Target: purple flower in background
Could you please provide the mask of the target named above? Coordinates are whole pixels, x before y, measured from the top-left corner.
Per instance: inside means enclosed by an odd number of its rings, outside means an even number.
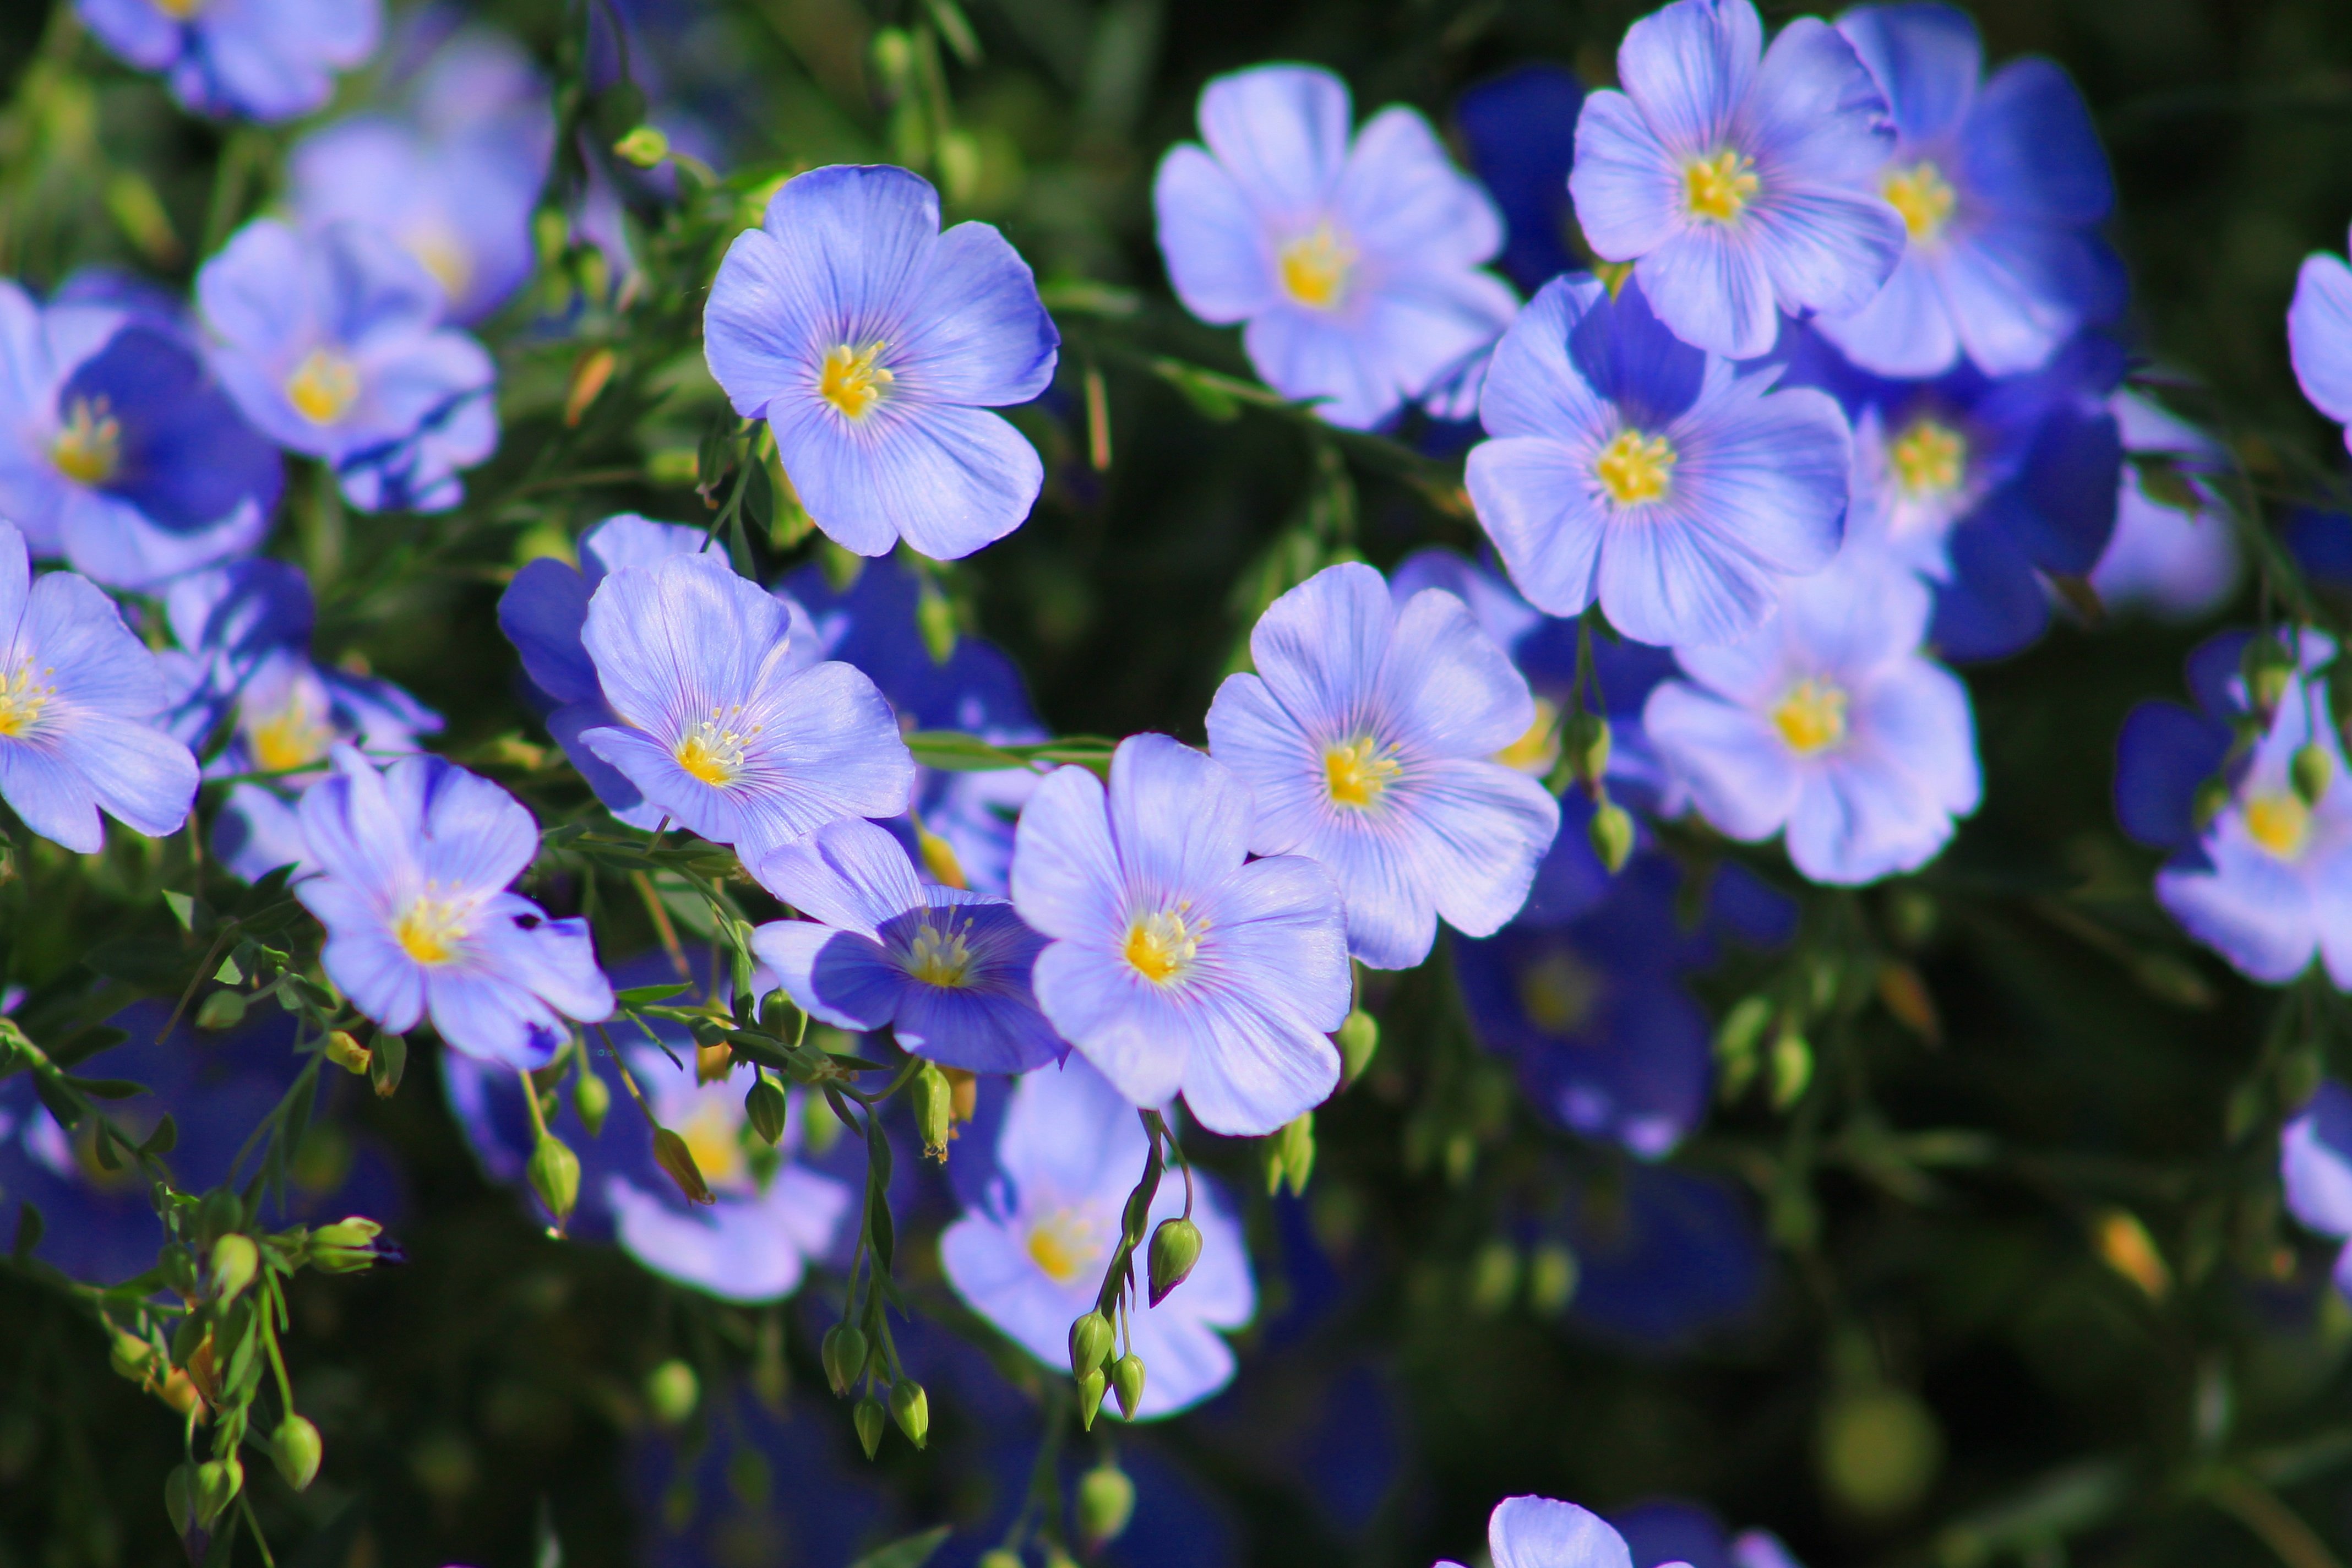
[[[1713,1512],[1701,1505],[1664,1498],[1611,1513],[1609,1522],[1622,1535],[1632,1557],[1632,1568],[1665,1568],[1669,1564],[1685,1564],[1688,1568],[1801,1568],[1783,1542],[1769,1531],[1757,1528],[1731,1533]]]
[[[965,556],[1021,525],[1043,486],[1043,463],[1025,437],[990,408],[1029,402],[1051,384],[1060,341],[1027,266],[992,226],[969,222],[940,232],[937,191],[900,167],[839,165],[791,179],[772,198],[761,226],[737,237],[712,283],[704,323],[709,366],[740,416],[768,420],[784,468],[815,524],[841,546],[862,555],[884,555],[902,537],[919,552],[942,560]]]
[[[196,291],[221,379],[249,421],[288,450],[316,457],[333,468],[345,497],[361,510],[444,510],[456,505],[464,492],[457,470],[486,458],[496,446],[495,367],[479,342],[441,323],[443,288],[412,256],[374,228],[341,222],[305,234],[274,219],[257,219],[240,230],[198,273]]]
[[[1536,715],[1527,683],[1456,596],[1432,589],[1398,605],[1379,572],[1360,563],[1331,566],[1275,601],[1251,633],[1255,672],[1227,677],[1206,718],[1212,753],[1248,786],[1255,802],[1247,847],[1256,855],[1303,855],[1326,866],[1342,891],[1350,952],[1372,968],[1406,969],[1428,956],[1439,918],[1472,936],[1489,936],[1517,912],[1559,824],[1559,807],[1538,782],[1490,759],[1525,736]]]
[[[1628,281],[1613,300],[1599,280],[1578,273],[1549,283],[1506,333],[1486,376],[1479,412],[1491,438],[1471,450],[1465,480],[1479,518],[1521,594],[1552,616],[1574,616],[1597,602],[1616,628],[1643,642],[1680,647],[1734,641],[1770,615],[1787,579],[1818,571],[1836,553],[1847,502],[1851,444],[1845,420],[1831,398],[1813,389],[1774,391],[1771,374],[1738,374],[1727,361],[1677,342],[1653,313],[1640,283]]]
[[[985,1196],[941,1234],[940,1259],[950,1284],[967,1305],[1049,1367],[1067,1366],[1070,1323],[1093,1307],[1110,1250],[1119,1237],[1122,1207],[1144,1164],[1148,1138],[1119,1090],[1081,1059],[1027,1074],[1015,1084],[997,1137]],[[1231,1381],[1236,1363],[1222,1334],[1245,1328],[1256,1310],[1255,1285],[1241,1226],[1216,1182],[1196,1171],[1192,1215],[1202,1237],[1200,1258],[1190,1277],[1155,1307],[1139,1296],[1127,1315],[1131,1347],[1148,1368],[1139,1420],[1171,1415],[1211,1396]],[[1164,1179],[1149,1216],[1150,1226],[1185,1211],[1184,1183]]]
[[[174,99],[194,112],[219,116],[236,114],[264,121],[290,120],[322,106],[332,93],[334,73],[360,66],[375,49],[382,21],[380,0],[74,0],[77,16],[107,47],[136,68],[163,74]]]
[[[1578,1283],[1570,1308],[1571,1321],[1606,1342],[1649,1352],[1681,1348],[1751,1313],[1767,1285],[1769,1252],[1746,1193],[1728,1182],[1662,1163],[1626,1161],[1601,1180],[1586,1180],[1556,1219],[1559,1236],[1578,1259]]]
[[[2241,548],[2229,513],[2210,482],[2225,460],[2217,442],[2209,434],[2174,416],[2142,394],[2120,391],[2110,402],[2125,452],[2162,459],[2179,481],[2178,490],[2158,494],[2139,464],[2126,460],[2117,496],[2115,530],[2088,579],[2101,604],[2109,610],[2139,607],[2165,620],[2193,620],[2210,613],[2232,597],[2243,573]]]
[[[1157,236],[1175,293],[1192,314],[1217,326],[1246,321],[1244,346],[1262,379],[1286,398],[1320,400],[1318,413],[1336,426],[1370,429],[1445,383],[1465,405],[1475,391],[1475,364],[1509,321],[1518,303],[1509,286],[1482,268],[1503,247],[1501,216],[1480,186],[1456,170],[1425,118],[1402,105],[1382,109],[1351,140],[1349,89],[1328,70],[1270,64],[1217,78],[1203,88],[1197,119],[1205,146],[1180,142],[1162,158],[1153,185]]]
[[[2332,1079],[2323,1080],[2310,1103],[2281,1130],[2281,1173],[2287,1208],[2300,1223],[2319,1234],[2348,1243],[2335,1263],[2334,1279],[2338,1292],[2352,1300],[2352,1089]]]
[[[407,1032],[427,1017],[451,1049],[517,1068],[543,1067],[567,1037],[570,1020],[595,1021],[612,1014],[614,993],[595,961],[588,924],[582,919],[551,920],[537,904],[506,889],[537,854],[538,834],[530,812],[500,787],[430,754],[402,759],[381,772],[352,750],[336,747],[333,773],[305,792],[299,811],[310,863],[320,874],[299,883],[297,896],[327,930],[322,966],[352,1005],[388,1031]]]
[[[1496,1506],[1489,1520],[1487,1556],[1495,1568],[1633,1568],[1625,1542],[1604,1519],[1575,1504],[1530,1495],[1507,1499]],[[1459,1563],[1441,1563],[1437,1568],[1460,1568]]]
[[[1345,1019],[1353,994],[1340,893],[1321,864],[1294,854],[1247,861],[1252,809],[1248,787],[1223,764],[1163,735],[1142,734],[1122,741],[1113,757],[1108,787],[1085,768],[1063,766],[1039,785],[1019,824],[1012,876],[1013,899],[1024,921],[1053,941],[1037,960],[1034,983],[1041,1006],[1058,1032],[1138,1107],[1162,1107],[1180,1092],[1203,1127],[1234,1136],[1269,1133],[1320,1102],[1338,1083],[1339,1054],[1327,1036]]]
[[[837,661],[802,667],[794,662],[787,609],[773,595],[738,575],[721,556],[703,553],[667,555],[649,566],[624,565],[607,574],[590,598],[581,641],[617,722],[586,729],[579,739],[676,823],[714,842],[735,846],[745,861],[841,816],[892,816],[906,809],[915,768],[887,704],[866,676]]]
[[[1574,73],[1559,66],[1529,62],[1465,89],[1455,101],[1454,116],[1474,171],[1490,193],[1505,221],[1507,235],[1497,265],[1520,289],[1531,294],[1551,279],[1578,266],[1567,247],[1572,214],[1566,182],[1573,162],[1575,129],[1585,93]]]
[[[2317,409],[2346,428],[2347,446],[2352,446],[2352,268],[2333,253],[2317,252],[2303,260],[2286,321],[2293,368],[2305,396]]]
[[[1850,313],[1825,310],[1815,324],[1858,365],[1880,375],[1918,378],[1944,374],[1963,356],[1990,376],[2039,370],[2082,327],[2108,320],[2122,304],[2121,265],[2095,231],[2113,206],[2113,184],[2087,107],[2063,68],[2045,58],[2014,60],[1983,80],[1983,47],[1973,19],[1946,4],[1912,4],[1858,6],[1835,24],[1887,94],[1896,130],[1895,144],[1874,177],[1877,188],[1902,218],[1908,244],[1877,295]]]
[[[138,590],[257,547],[267,534],[283,487],[282,463],[270,443],[248,426],[213,374],[183,315],[83,274],[42,307],[14,282],[0,280],[0,513],[18,524],[36,556],[65,556],[76,570],[110,585]]]
[[[24,537],[14,525],[0,521],[0,796],[29,830],[79,853],[97,853],[105,843],[100,810],[151,838],[174,832],[184,823],[198,784],[196,763],[187,746],[160,726],[172,695],[160,661],[126,627],[115,605],[86,578],[61,571],[33,579]]]
[[[898,839],[870,822],[851,818],[835,822],[766,855],[751,868],[761,886],[812,919],[770,922],[758,928],[751,945],[795,1003],[824,1022],[857,1032],[890,1028],[901,1047],[942,1064],[978,1072],[1019,1073],[1059,1059],[1067,1049],[1037,1010],[1030,976],[1044,939],[1023,923],[1007,900],[920,882]]]
[[[555,126],[547,85],[527,54],[505,33],[470,26],[442,41],[390,103],[341,119],[305,135],[289,154],[288,170],[293,212],[308,229],[345,221],[374,226],[416,259],[442,288],[450,321],[470,324],[498,309],[530,274],[536,262],[530,220],[552,156]]]
[[[1787,850],[1800,872],[1815,882],[1852,885],[1916,868],[1937,855],[1980,799],[1981,784],[1969,693],[1958,679],[1919,652],[1930,605],[1917,580],[1866,555],[1792,586],[1776,622],[1738,646],[1678,651],[1687,679],[1663,683],[1647,700],[1643,726],[1669,767],[1685,781],[1700,816],[1731,837],[1754,841],[1785,829]]]
[[[1767,353],[1779,332],[1780,313],[1849,311],[1866,303],[1885,282],[1905,249],[1905,221],[1869,186],[1895,144],[1885,96],[1846,39],[1818,18],[1798,18],[1764,48],[1762,25],[1751,0],[1677,0],[1630,26],[1617,56],[1623,89],[1591,93],[1579,121],[1570,188],[1583,232],[1595,252],[1609,262],[1631,263],[1659,319],[1686,342],[1736,360]]]

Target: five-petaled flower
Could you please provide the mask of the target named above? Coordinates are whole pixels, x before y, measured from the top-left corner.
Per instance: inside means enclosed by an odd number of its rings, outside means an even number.
[[[187,110],[209,115],[242,115],[264,122],[292,119],[322,106],[333,91],[335,72],[357,68],[374,51],[382,25],[382,0],[75,0],[76,14],[95,36],[123,60],[138,68],[163,73],[173,95]]]

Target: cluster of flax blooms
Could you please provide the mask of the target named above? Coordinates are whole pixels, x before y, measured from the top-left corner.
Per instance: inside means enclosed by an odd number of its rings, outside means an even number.
[[[1157,237],[1176,299],[1240,341],[1266,389],[1346,430],[1456,429],[1486,554],[1330,564],[1272,600],[1204,717],[1206,748],[1145,732],[1057,765],[1013,668],[984,642],[926,649],[915,561],[965,558],[1024,525],[1045,464],[1003,410],[1048,393],[1061,341],[1024,258],[986,223],[943,225],[934,187],[898,166],[824,166],[783,181],[716,269],[701,326],[709,373],[762,437],[812,524],[866,569],[754,582],[709,529],[615,515],[515,575],[497,612],[552,739],[611,817],[595,831],[651,854],[697,841],[787,913],[731,927],[716,1002],[802,1046],[813,1020],[903,1066],[928,1131],[987,1110],[940,1254],[948,1283],[996,1331],[1138,1420],[1181,1412],[1226,1385],[1256,1291],[1234,1204],[1205,1175],[1159,1183],[1180,1126],[1271,1141],[1276,1175],[1304,1183],[1312,1117],[1373,1048],[1364,973],[1420,966],[1449,926],[1472,1025],[1564,1129],[1657,1161],[1705,1114],[1708,1032],[1680,977],[1700,961],[1652,839],[1673,823],[1781,849],[1800,879],[1850,888],[1920,869],[1981,797],[1969,689],[1953,667],[2012,654],[2101,598],[2195,613],[2232,585],[2210,441],[2127,385],[2107,166],[2076,89],[2044,59],[1988,67],[1973,24],[1942,5],[1866,5],[1767,34],[1750,0],[1676,0],[1628,29],[1612,89],[1582,96],[1568,157],[1533,182],[1503,177],[1531,127],[1465,105],[1476,179],[1410,107],[1356,121],[1347,85],[1323,68],[1272,63],[1214,79],[1153,181]],[[427,750],[442,720],[389,682],[312,658],[310,588],[269,546],[291,453],[362,514],[446,510],[499,441],[496,363],[470,330],[524,285],[556,128],[534,66],[496,35],[441,39],[370,106],[295,142],[284,208],[230,235],[182,298],[110,272],[0,297],[0,795],[26,830],[74,850],[182,831],[202,794],[210,853],[247,882],[285,886],[317,924],[330,994],[379,1030],[297,1042],[362,1071],[429,1031],[449,1101],[491,1175],[535,1190],[558,1226],[724,1300],[774,1301],[822,1269],[887,1268],[887,1142],[794,1054],[793,1092],[659,1002],[669,966],[599,952],[596,929],[513,890],[543,847],[540,824],[508,790]],[[2352,817],[2323,633],[2267,627],[2212,643],[2189,671],[2197,707],[2149,704],[2125,729],[2116,803],[2131,832],[2176,853],[2157,881],[2164,908],[2252,978],[2352,980]],[[317,109],[382,31],[373,0],[79,0],[86,27],[196,112],[278,121]],[[33,1237],[62,1268],[116,1271],[125,1215],[74,1204],[80,1167],[25,1078],[0,1084],[0,1176],[80,1223]],[[2296,370],[2319,409],[2352,423],[2352,268],[2313,257],[2288,320]],[[2352,1092],[2330,1084],[2284,1139],[2287,1199],[2319,1231],[2352,1237]],[[919,1444],[927,1410],[874,1295],[825,1343],[870,1453],[889,1411]],[[1624,1568],[1619,1531],[1572,1504],[1513,1498],[1493,1518],[1497,1568]],[[236,1488],[213,1468],[174,1506],[209,1531]],[[611,1128],[589,1042],[645,1111]],[[863,1181],[833,1152],[843,1121],[883,1151]],[[1769,1537],[1746,1536],[1740,1562],[1786,1561]],[[1560,251],[1563,205],[1590,255]]]

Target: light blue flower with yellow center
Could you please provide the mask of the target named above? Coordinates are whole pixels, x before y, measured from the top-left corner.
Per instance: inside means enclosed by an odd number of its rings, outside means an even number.
[[[333,92],[335,73],[359,67],[374,51],[382,26],[382,0],[75,0],[74,9],[84,25],[111,51],[136,68],[162,73],[173,98],[191,111],[210,115],[240,115],[262,121],[287,121],[321,107]]]

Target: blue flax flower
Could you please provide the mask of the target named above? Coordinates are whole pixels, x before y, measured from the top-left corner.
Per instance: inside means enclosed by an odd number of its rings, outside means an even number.
[[[795,664],[787,607],[713,553],[668,555],[649,566],[624,565],[607,574],[590,599],[582,640],[616,722],[584,730],[580,740],[676,823],[716,843],[733,845],[748,864],[768,850],[841,816],[892,816],[905,810],[913,783],[914,764],[887,702],[866,675],[842,663]]]
[[[1669,1564],[1685,1564],[1689,1568],[1801,1568],[1781,1541],[1769,1531],[1755,1528],[1731,1534],[1714,1513],[1704,1506],[1674,1499],[1659,1499],[1612,1513],[1609,1521],[1626,1541],[1633,1568],[1664,1568]]]
[[[390,103],[343,118],[305,135],[289,153],[288,171],[293,212],[306,228],[349,221],[373,226],[392,237],[430,273],[444,291],[449,320],[476,322],[502,304],[530,274],[536,260],[530,221],[552,154],[555,127],[546,83],[523,50],[508,36],[487,27],[467,27],[439,44]]]
[[[2087,108],[2063,68],[2043,58],[2020,58],[1983,80],[1983,46],[1972,18],[1947,5],[1912,3],[1857,7],[1836,23],[1888,95],[1897,132],[1892,153],[1874,175],[1876,186],[1902,218],[1907,242],[1899,263],[1874,298],[1852,313],[1823,311],[1816,325],[1857,364],[1881,375],[1919,378],[1948,372],[1963,356],[1990,376],[2039,370],[2081,327],[2105,321],[2121,305],[2121,266],[2095,231],[2113,207],[2113,184]]]
[[[1916,868],[1936,856],[1980,800],[1981,784],[1969,692],[1958,679],[1920,653],[1929,606],[1924,585],[1875,558],[1863,557],[1792,587],[1777,621],[1740,645],[1678,653],[1687,680],[1663,683],[1647,700],[1643,726],[1667,763],[1686,782],[1699,814],[1733,838],[1758,841],[1785,828],[1788,853],[1801,873],[1815,882],[1852,885]]]
[[[1465,90],[1456,101],[1454,115],[1474,172],[1489,191],[1504,217],[1507,235],[1497,265],[1520,289],[1531,294],[1552,278],[1575,267],[1567,241],[1572,216],[1566,184],[1573,161],[1575,130],[1585,92],[1573,72],[1555,65],[1530,62]]]
[[[733,241],[712,285],[705,318],[706,358],[739,414],[769,421],[783,467],[814,523],[837,543],[861,555],[883,555],[899,540],[936,559],[961,558],[1020,526],[1043,487],[1043,463],[1026,439],[992,408],[1031,401],[1052,381],[1060,341],[1026,264],[992,226],[969,221],[941,233],[937,192],[921,178],[896,166],[843,166],[818,169],[788,181],[772,198],[761,226]]]
[[[1504,1499],[1494,1510],[1489,1520],[1487,1558],[1495,1568],[1633,1568],[1626,1542],[1604,1519],[1576,1504],[1534,1496]],[[1461,1568],[1458,1563],[1441,1562],[1436,1568]]]
[[[2231,518],[2213,484],[2225,458],[2212,436],[2176,417],[2141,393],[2118,392],[2110,402],[2125,452],[2161,459],[2185,486],[2185,494],[2153,494],[2145,470],[2136,462],[2124,462],[2113,533],[2088,578],[2102,605],[2110,611],[2137,607],[2165,620],[2191,621],[2210,613],[2232,597],[2242,577],[2243,563]]]
[[[1258,855],[1301,854],[1324,864],[1341,889],[1351,953],[1373,968],[1402,969],[1420,963],[1433,944],[1437,918],[1473,936],[1490,935],[1517,912],[1559,823],[1558,805],[1536,780],[1490,759],[1525,737],[1536,716],[1527,682],[1454,595],[1431,588],[1399,605],[1377,570],[1351,563],[1328,568],[1276,600],[1253,629],[1250,645],[1256,671],[1227,677],[1206,718],[1212,752],[1251,789],[1255,805],[1248,847]]]
[[[361,510],[449,510],[464,494],[457,470],[487,458],[498,442],[493,363],[480,343],[465,332],[441,324],[443,286],[393,239],[369,226],[341,222],[306,234],[273,218],[247,224],[199,272],[195,294],[215,342],[217,373],[248,419],[284,448],[320,458],[333,469],[345,497]]]
[[[1061,1058],[1066,1048],[1037,1010],[1030,976],[1045,940],[1023,923],[1007,900],[919,881],[901,843],[873,823],[847,817],[767,854],[751,868],[758,881],[811,920],[771,921],[756,931],[752,946],[796,1004],[823,1021],[856,1032],[890,1028],[903,1048],[947,1066],[991,1073],[1022,1072]]]
[[[1369,429],[1443,384],[1461,382],[1515,313],[1517,300],[1507,285],[1482,268],[1503,247],[1503,221],[1484,190],[1455,169],[1425,118],[1403,105],[1382,109],[1351,139],[1348,87],[1328,70],[1270,64],[1213,79],[1202,92],[1198,121],[1205,146],[1181,142],[1164,155],[1153,183],[1157,234],[1173,289],[1188,310],[1214,325],[1246,322],[1244,345],[1259,375],[1284,397],[1321,400],[1321,416],[1342,426]]]
[[[332,93],[334,73],[360,66],[374,51],[382,24],[381,0],[74,0],[77,16],[107,47],[134,68],[163,74],[174,99],[194,112],[215,116],[240,115],[265,121],[290,120],[322,106]]]
[[[14,283],[0,279],[0,511],[21,527],[36,556],[64,556],[78,571],[115,587],[140,589],[257,547],[267,533],[283,486],[282,463],[268,441],[248,426],[212,373],[182,311],[156,307],[88,274],[70,281],[44,307]]]
[[[1110,1251],[1119,1238],[1122,1207],[1145,1163],[1147,1135],[1121,1093],[1084,1060],[1027,1074],[1015,1084],[996,1139],[984,1197],[941,1234],[940,1259],[950,1284],[967,1305],[1049,1367],[1067,1365],[1070,1323],[1092,1309]],[[1195,1171],[1192,1213],[1203,1244],[1192,1276],[1155,1307],[1138,1298],[1127,1313],[1133,1351],[1144,1361],[1147,1375],[1139,1419],[1171,1415],[1217,1394],[1234,1374],[1234,1356],[1220,1333],[1245,1328],[1256,1310],[1255,1284],[1240,1223],[1216,1182]],[[1184,1184],[1171,1173],[1162,1180],[1150,1215],[1150,1226],[1184,1211]]]
[[[584,919],[551,920],[537,904],[507,889],[537,854],[538,832],[530,812],[500,787],[433,755],[403,758],[381,772],[349,747],[338,746],[331,775],[310,786],[299,803],[309,861],[320,873],[299,884],[297,896],[327,930],[322,963],[329,976],[358,1009],[386,1029],[404,1033],[427,1018],[454,1050],[512,1068],[545,1066],[566,1037],[569,1020],[597,1021],[613,1012],[614,994],[595,958]]]
[[[1561,1236],[1579,1260],[1579,1281],[1570,1310],[1574,1321],[1607,1341],[1650,1351],[1676,1348],[1738,1322],[1753,1310],[1768,1282],[1769,1251],[1745,1192],[1725,1181],[1664,1164],[1620,1161],[1613,1169],[1591,1180],[1570,1200],[1561,1218]]]
[[[651,832],[667,813],[646,800],[629,777],[599,756],[581,738],[587,731],[621,722],[607,701],[582,639],[591,598],[608,574],[622,566],[651,567],[666,558],[701,552],[707,538],[705,530],[653,521],[628,512],[604,519],[578,540],[579,566],[544,556],[524,564],[501,597],[498,610],[500,627],[518,650],[530,680],[553,708],[545,720],[551,733],[615,818]],[[819,659],[819,644],[804,613],[787,596],[782,599],[790,631],[785,667],[796,671]]]
[[[1570,188],[1584,234],[1597,255],[1611,262],[1631,262],[1659,318],[1685,342],[1737,360],[1769,352],[1779,331],[1780,313],[1848,311],[1867,302],[1889,276],[1905,248],[1904,220],[1870,185],[1895,142],[1885,96],[1846,39],[1817,18],[1790,22],[1765,51],[1762,25],[1751,0],[1677,0],[1630,26],[1617,56],[1622,89],[1592,92],[1580,115]]]
[[[115,605],[90,582],[71,573],[50,573],[34,580],[24,538],[14,525],[0,521],[0,795],[28,829],[79,853],[97,853],[104,844],[100,809],[141,834],[159,837],[181,827],[193,803],[199,774],[190,749],[161,726],[173,695],[163,665],[126,627]]]
[[[1012,877],[1013,900],[1024,920],[1052,941],[1038,959],[1034,982],[1042,1008],[1060,1034],[1137,1106],[1161,1107],[1181,1091],[1194,1117],[1212,1131],[1234,1136],[1270,1133],[1321,1101],[1337,1084],[1339,1058],[1328,1035],[1344,1021],[1352,994],[1341,894],[1322,864],[1295,854],[1247,861],[1253,814],[1249,788],[1223,764],[1161,734],[1126,739],[1114,752],[1108,787],[1085,768],[1063,766],[1038,786],[1018,825]]]
[[[2301,1224],[2320,1234],[2347,1243],[2335,1262],[2334,1279],[2338,1292],[2352,1300],[2352,1090],[2334,1079],[2323,1080],[2310,1103],[2285,1124],[2281,1132],[2281,1172],[2287,1209]]]
[[[2346,428],[2347,446],[2352,446],[2352,269],[2340,256],[2321,252],[2309,255],[2302,264],[2287,318],[2292,364],[2305,395],[2317,409]]]
[[[1628,280],[1613,300],[1599,279],[1575,273],[1549,283],[1506,333],[1486,378],[1479,414],[1492,438],[1471,450],[1465,479],[1478,516],[1518,588],[1535,606],[1555,616],[1574,616],[1597,602],[1616,628],[1641,641],[1673,647],[1733,641],[1769,617],[1786,579],[1821,570],[1837,552],[1848,496],[1850,432],[1833,400],[1814,389],[1775,390],[1771,373],[1739,374],[1728,361],[1678,342],[1653,313],[1641,284]]]

